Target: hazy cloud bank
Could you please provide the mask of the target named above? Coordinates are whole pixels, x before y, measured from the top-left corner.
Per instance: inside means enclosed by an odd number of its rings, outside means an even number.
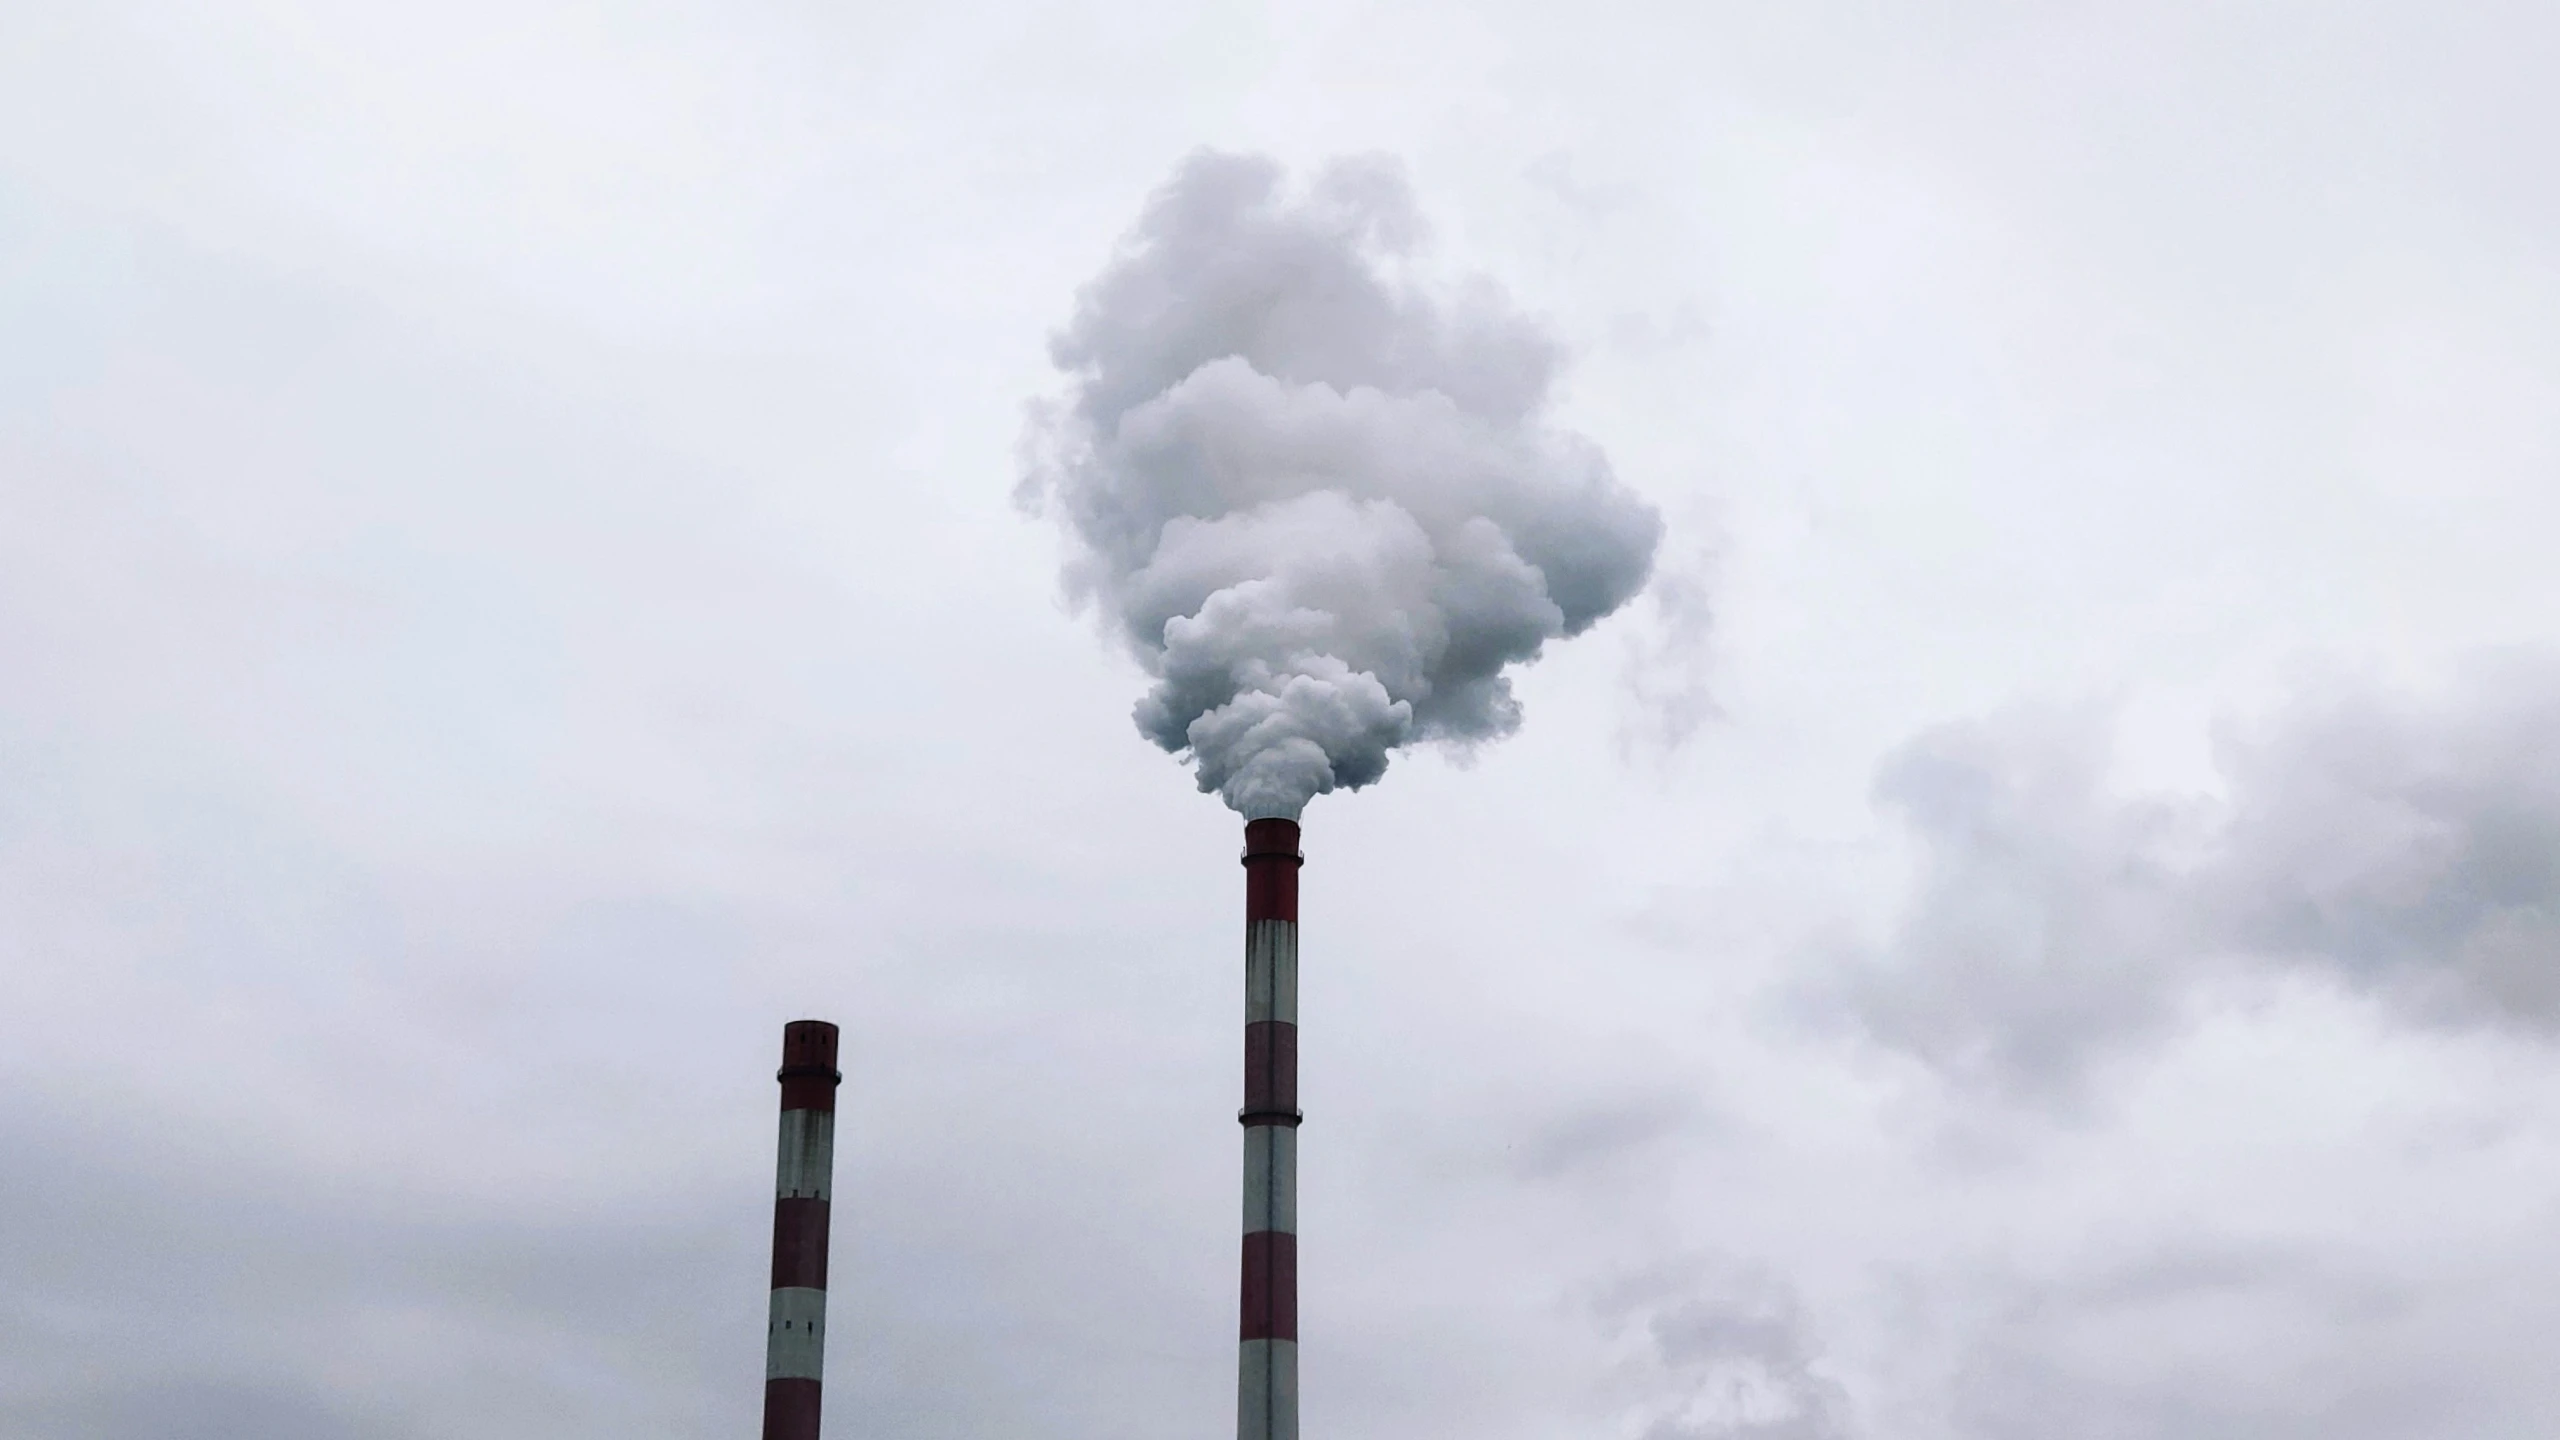
[[[2560,1030],[2560,720],[2560,663],[2546,656],[2475,667],[2447,694],[2429,701],[2348,685],[2305,696],[2263,728],[2225,727],[2216,749],[2227,791],[2220,799],[2114,796],[2104,784],[2110,749],[2103,715],[2029,711],[1931,729],[1880,766],[1874,794],[1918,842],[1918,885],[1888,937],[1842,957],[1828,994],[1869,1036],[1938,1067],[2021,1091],[2068,1092],[2094,1056],[2172,1025],[2191,984],[2218,975],[2301,973],[2375,1000],[2414,1024],[2495,1026],[2543,1036]]]

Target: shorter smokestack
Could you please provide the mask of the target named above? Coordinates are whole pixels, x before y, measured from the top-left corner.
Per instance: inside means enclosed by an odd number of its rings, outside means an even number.
[[[773,1240],[763,1440],[819,1440],[835,1091],[842,1078],[837,1066],[839,1031],[832,1023],[806,1019],[786,1025],[780,1071],[781,1109]]]

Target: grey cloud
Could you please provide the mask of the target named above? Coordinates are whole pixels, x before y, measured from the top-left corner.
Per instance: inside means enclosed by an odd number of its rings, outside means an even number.
[[[2001,1440],[2065,1433],[2105,1440],[2171,1440],[2176,1437],[2396,1440],[2446,1433],[2517,1435],[2513,1410],[2463,1395],[2429,1330],[2446,1317],[2430,1314],[2406,1282],[2326,1250],[2200,1235],[2133,1249],[2039,1281],[1994,1286],[1996,1311],[1974,1335],[1950,1387],[1954,1417],[1963,1433]]]
[[[2517,661],[2476,673],[2446,702],[2427,706],[2386,694],[2343,692],[2306,704],[2275,736],[2231,739],[2223,749],[2235,796],[2226,852],[2204,878],[2204,900],[2232,941],[2257,954],[2324,974],[2390,1001],[2408,1014],[2446,1023],[2491,1022],[2547,1034],[2560,1028],[2560,663]]]
[[[1521,720],[1508,672],[1618,609],[1645,584],[1661,525],[1654,511],[1617,483],[1597,447],[1545,418],[1561,355],[1557,343],[1482,279],[1438,295],[1409,277],[1423,227],[1402,173],[1380,160],[1337,162],[1298,195],[1266,158],[1195,154],[1155,196],[1114,262],[1082,292],[1074,319],[1052,344],[1055,363],[1072,377],[1072,398],[1035,416],[1022,498],[1049,502],[1073,539],[1069,592],[1097,607],[1156,681],[1136,710],[1139,729],[1162,748],[1191,756],[1201,786],[1247,814],[1295,815],[1312,795],[1378,781],[1395,749],[1426,739],[1465,745],[1507,736]]]
[[[2050,1098],[2071,1096],[2096,1058],[2174,1026],[2196,981],[2249,974],[2302,973],[2374,999],[2413,1023],[2499,1026],[2542,1035],[2560,1028],[2560,746],[2560,666],[2544,658],[2479,667],[2433,704],[2349,686],[2299,700],[2261,732],[2227,731],[2218,750],[2229,793],[2219,802],[2110,795],[2103,781],[2111,752],[2102,715],[2041,712],[1940,728],[1913,739],[1879,769],[1874,795],[1906,825],[1918,848],[1917,887],[1885,942],[1841,956],[1820,989],[1874,1039],[1951,1073]]]
[[[1902,747],[1879,768],[1874,795],[1908,827],[1918,844],[1916,892],[1882,947],[1843,956],[1823,999],[1841,1004],[1870,1036],[1947,1072],[2019,1091],[2069,1095],[2093,1052],[2158,1029],[2174,1018],[2175,968],[2190,964],[2197,942],[2186,876],[2172,860],[2179,817],[2161,806],[2116,804],[2101,792],[2105,754],[2091,715],[2022,711],[1997,721],[1933,729]]]
[[[1596,1308],[1604,1324],[1637,1342],[1626,1376],[1634,1399],[1630,1410],[1642,1440],[1844,1440],[1854,1432],[1845,1388],[1818,1368],[1819,1352],[1793,1290],[1769,1276],[1732,1265],[1693,1259],[1668,1263],[1618,1282],[1602,1294]]]

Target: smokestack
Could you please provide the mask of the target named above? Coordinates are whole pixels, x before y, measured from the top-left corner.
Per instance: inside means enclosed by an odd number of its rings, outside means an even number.
[[[1296,1131],[1302,1117],[1297,1105],[1297,909],[1300,827],[1293,819],[1263,818],[1246,822],[1243,860],[1247,881],[1245,1081],[1240,1123],[1245,1127],[1238,1440],[1296,1440],[1298,1433],[1296,1195]]]
[[[1375,160],[1340,162],[1298,187],[1268,158],[1200,152],[1159,189],[1050,345],[1064,390],[1033,409],[1017,501],[1055,516],[1067,533],[1066,589],[1131,650],[1153,682],[1132,713],[1142,735],[1192,764],[1198,784],[1245,817],[1248,893],[1245,1139],[1239,1418],[1240,1440],[1295,1440],[1297,1433],[1295,1172],[1297,818],[1313,796],[1377,783],[1397,751],[1431,741],[1466,749],[1510,735],[1522,720],[1512,672],[1618,610],[1646,586],[1663,526],[1654,508],[1617,481],[1600,447],[1557,423],[1552,400],[1564,349],[1488,280],[1441,288],[1414,278],[1425,225],[1400,169]]]
[[[781,1106],[773,1243],[763,1440],[819,1440],[835,1090],[842,1078],[837,1066],[839,1028],[825,1021],[803,1020],[786,1024],[780,1070]]]

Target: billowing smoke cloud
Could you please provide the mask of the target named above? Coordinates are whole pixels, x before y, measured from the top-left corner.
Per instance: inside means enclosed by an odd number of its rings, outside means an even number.
[[[1436,294],[1409,273],[1423,231],[1401,173],[1380,161],[1337,163],[1295,194],[1269,159],[1204,153],[1190,158],[1152,199],[1112,263],[1085,288],[1051,355],[1072,380],[1068,398],[1034,420],[1023,498],[1046,501],[1071,534],[1070,594],[1096,606],[1155,678],[1135,712],[1142,733],[1195,764],[1200,785],[1248,816],[1295,815],[1312,795],[1376,782],[1394,750],[1421,740],[1472,743],[1510,734],[1521,715],[1506,672],[1611,613],[1643,588],[1662,526],[1654,510],[1617,483],[1598,448],[1546,419],[1559,347],[1484,281]]]

